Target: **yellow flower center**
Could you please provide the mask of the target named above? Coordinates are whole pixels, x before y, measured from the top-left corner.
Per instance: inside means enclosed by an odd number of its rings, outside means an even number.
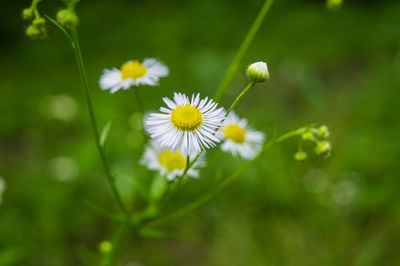
[[[173,153],[173,152],[169,150],[162,152],[159,157],[159,161],[162,166],[166,167],[169,172],[171,172],[176,169],[181,170],[185,168],[186,166],[186,159],[181,153],[177,151]]]
[[[139,78],[145,75],[147,71],[147,68],[140,63],[139,61],[135,60],[133,61],[129,61],[125,63],[121,66],[121,75],[122,79],[126,79],[130,78],[134,79]]]
[[[223,132],[226,137],[234,142],[239,143],[243,143],[245,140],[245,129],[240,126],[237,124],[232,124],[225,127],[224,126]]]
[[[197,107],[188,104],[179,106],[174,110],[172,110],[171,119],[172,124],[176,127],[182,130],[189,131],[191,131],[197,129],[201,124],[203,120],[202,115],[200,111]]]

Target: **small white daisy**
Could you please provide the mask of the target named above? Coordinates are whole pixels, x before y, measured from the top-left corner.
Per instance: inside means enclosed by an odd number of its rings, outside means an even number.
[[[200,101],[200,94],[195,95],[193,94],[190,101],[187,95],[179,93],[174,93],[173,101],[165,97],[163,99],[169,108],[161,107],[159,111],[163,113],[151,113],[146,120],[146,128],[152,138],[156,140],[160,145],[169,147],[174,151],[181,146],[181,152],[185,155],[195,153],[199,153],[203,150],[215,146],[215,143],[221,140],[215,135],[215,131],[221,126],[226,113],[223,108],[217,108],[217,103],[207,97]]]
[[[221,146],[221,149],[226,152],[231,152],[235,157],[238,153],[242,157],[246,159],[251,159],[255,157],[260,151],[262,147],[265,136],[262,132],[256,131],[249,127],[246,119],[241,119],[232,111],[227,117],[222,128],[220,133],[225,139]]]
[[[168,68],[163,64],[157,60],[153,58],[145,58],[142,63],[137,60],[128,61],[123,64],[120,69],[114,68],[110,70],[105,68],[99,82],[101,89],[106,90],[110,89],[111,94],[121,89],[128,89],[133,86],[146,85],[154,86],[158,86],[159,78],[167,76],[169,72]]]
[[[182,175],[186,167],[187,157],[184,155],[177,148],[174,153],[169,147],[161,146],[152,139],[149,144],[146,146],[144,154],[141,160],[141,164],[146,166],[152,170],[157,170],[163,175],[170,181]],[[199,170],[196,168],[204,166],[204,161],[201,155],[196,162],[188,169],[186,175],[191,177],[198,178],[199,176]],[[194,153],[189,156],[189,161],[193,161],[196,156]]]

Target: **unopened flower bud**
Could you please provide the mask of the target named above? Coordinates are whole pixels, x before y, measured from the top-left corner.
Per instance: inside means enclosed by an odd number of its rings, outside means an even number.
[[[316,143],[315,151],[317,155],[326,157],[330,155],[331,150],[331,146],[330,142],[326,141],[321,141]]]
[[[40,17],[33,20],[33,25],[37,26],[40,30],[41,27],[44,27],[45,23],[46,23],[44,18]]]
[[[35,39],[42,38],[46,36],[46,32],[44,27],[39,27],[33,24],[29,26],[26,31],[27,36],[33,39]]]
[[[305,160],[308,156],[306,152],[302,151],[298,151],[294,156],[295,160],[300,161],[301,161]]]
[[[28,8],[24,9],[22,13],[23,19],[28,20],[32,18],[33,17],[33,13],[32,9]]]
[[[252,81],[256,83],[260,83],[265,81],[269,79],[269,73],[267,65],[265,62],[258,62],[251,64],[247,69],[247,75],[251,81]]]
[[[313,141],[315,139],[313,133],[310,131],[307,132],[302,135],[302,137],[304,140],[308,140]]]
[[[341,6],[343,4],[343,0],[326,0],[326,5],[329,10],[334,11],[338,10]]]
[[[323,125],[324,126],[320,126],[318,130],[318,137],[322,139],[324,139],[328,138],[330,134],[329,130],[327,126]]]
[[[73,28],[77,26],[78,22],[78,18],[74,11],[70,9],[61,9],[57,14],[57,20],[64,26],[68,28]]]
[[[99,244],[99,248],[100,252],[105,253],[106,253],[110,252],[112,248],[112,244],[108,241],[103,241]]]

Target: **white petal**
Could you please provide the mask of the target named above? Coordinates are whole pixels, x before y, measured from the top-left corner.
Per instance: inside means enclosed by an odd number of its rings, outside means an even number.
[[[102,74],[99,81],[100,88],[104,90],[109,89],[111,89],[117,86],[122,80],[120,71],[117,69],[115,68],[111,70],[105,69]]]

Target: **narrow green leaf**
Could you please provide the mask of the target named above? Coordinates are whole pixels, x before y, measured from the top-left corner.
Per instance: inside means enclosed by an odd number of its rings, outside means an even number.
[[[150,228],[144,228],[140,230],[139,233],[142,237],[153,238],[165,238],[169,236],[169,234],[160,230],[158,230]]]
[[[153,179],[152,183],[150,187],[150,195],[152,199],[157,200],[161,198],[164,194],[168,186],[168,182],[165,176],[164,176],[160,174],[156,174],[156,175]]]
[[[148,238],[154,238],[159,239],[166,238],[184,240],[188,240],[188,238],[181,235],[176,232],[164,231],[148,227],[144,227],[140,229],[138,233],[143,237]]]
[[[58,22],[54,19],[47,15],[44,15],[48,20],[63,32],[69,40],[74,47],[74,43],[73,40],[71,36],[65,28]]]
[[[131,181],[134,189],[142,195],[145,199],[149,199],[150,197],[149,193],[147,189],[144,185],[138,178],[133,176],[127,172],[126,171],[122,171],[114,175],[114,178],[117,178],[122,175],[125,175],[130,178]]]
[[[124,225],[128,224],[124,218],[124,217],[119,216],[108,211],[103,208],[92,202],[87,200],[84,203],[93,210],[112,220],[117,223]]]
[[[112,121],[109,121],[103,128],[101,133],[100,142],[101,147],[104,147],[104,145],[106,141],[109,134],[110,129],[112,124]]]

